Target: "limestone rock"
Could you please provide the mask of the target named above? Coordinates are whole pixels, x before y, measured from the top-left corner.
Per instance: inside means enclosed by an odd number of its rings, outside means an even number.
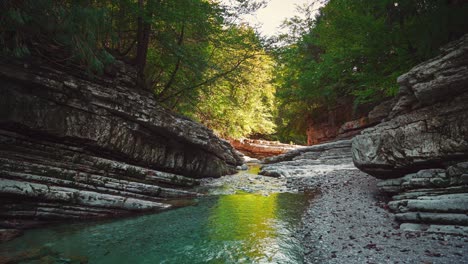
[[[426,170],[422,170],[418,172],[413,174],[409,174],[401,178],[395,179],[391,179],[380,182],[378,185],[380,189],[386,192],[393,192],[398,193],[407,190],[421,188],[442,187],[446,187],[450,186],[450,180],[447,176],[445,170],[441,169],[428,169]]]
[[[283,154],[291,150],[296,149],[304,147],[303,146],[288,144],[281,143],[277,141],[258,140],[250,139],[242,139],[240,140],[230,140],[231,145],[237,150],[251,157],[258,158],[258,159]]]
[[[419,65],[398,79],[400,90],[396,103],[390,115],[391,119],[374,127],[365,130],[353,139],[353,159],[356,166],[367,173],[380,178],[397,178],[424,168],[445,167],[456,161],[468,158],[468,103],[468,50],[468,34],[460,40],[452,43],[442,49],[442,53],[435,58]]]
[[[52,70],[35,70],[18,68],[13,65],[0,65],[0,104],[2,108],[0,112],[0,124],[5,128],[19,132],[42,133],[54,140],[66,140],[87,150],[104,153],[159,170],[195,177],[216,177],[235,172],[235,166],[243,164],[227,141],[221,140],[205,127],[184,117],[173,114],[159,106],[151,93],[127,86],[119,79],[103,79],[91,81],[70,76],[65,73]]]
[[[35,62],[26,68],[20,63],[0,61],[0,220],[17,219],[35,219],[44,220],[106,217],[136,212],[169,208],[175,198],[190,198],[199,195],[187,189],[198,184],[198,178],[213,177],[235,173],[236,167],[242,165],[242,160],[228,142],[218,138],[211,130],[187,118],[175,114],[158,105],[151,92],[138,89],[135,84],[135,70],[120,62],[111,76],[88,78],[73,75]]]
[[[423,231],[436,232],[438,225],[444,225],[438,229],[456,234],[454,227],[446,226],[468,226],[468,162],[462,162],[468,160],[468,37],[467,34],[458,41],[452,42],[442,49],[440,55],[417,66],[398,78],[400,89],[392,110],[386,121],[374,127],[364,130],[352,140],[352,152],[354,164],[361,170],[384,180],[378,184],[380,190],[394,195],[388,205],[395,214],[395,219],[404,223],[430,225],[425,227],[412,225],[402,226],[408,229],[419,229]]]
[[[459,40],[448,45],[440,50],[442,54],[413,68],[407,73],[399,77],[398,82],[401,86],[409,88],[414,97],[417,101],[419,107],[427,106],[443,100],[450,99],[462,93],[466,92],[466,88],[468,68],[468,35],[466,35]]]
[[[402,222],[412,222],[435,223],[440,224],[457,225],[468,225],[468,214],[460,214],[450,213],[444,214],[436,213],[414,212],[407,212],[405,213],[399,213],[395,215],[395,219]]]
[[[312,177],[317,174],[321,174],[332,171],[345,170],[356,170],[352,163],[350,147],[351,147],[351,140],[343,140],[330,143],[326,143],[294,150],[282,155],[267,159],[259,172],[260,175],[275,177]]]
[[[73,188],[62,187],[14,180],[3,179],[0,183],[0,193],[7,195],[20,195],[28,198],[39,199],[64,203],[71,203],[86,206],[102,208],[110,208],[130,210],[163,209],[170,207],[170,205],[153,201],[138,199],[122,196],[117,196],[95,192],[80,190]]]
[[[336,155],[336,153],[340,153],[344,156],[349,156],[350,154],[351,140],[342,140],[338,141],[300,148],[290,151],[284,154],[269,158],[265,159],[264,163],[268,164],[271,163],[275,163],[283,161],[290,161],[294,159],[302,159],[301,156],[305,159],[311,158],[316,159],[322,155],[324,151],[334,151]],[[323,156],[328,156],[327,154]]]
[[[457,225],[468,226],[468,193],[468,183],[463,181],[463,176],[468,174],[468,162],[462,162],[445,169],[427,169],[396,179],[391,179],[383,181],[378,184],[379,189],[385,192],[397,193],[388,204],[389,209],[396,214],[396,219],[403,222],[418,223],[423,223]],[[450,233],[454,233],[454,230],[448,230],[444,227],[443,229]],[[432,232],[430,228],[425,228],[424,231]],[[411,230],[413,228],[406,228]]]
[[[381,103],[375,107],[369,112],[368,117],[369,123],[374,124],[378,123],[387,118],[389,115],[395,103],[395,102],[392,98]]]
[[[400,229],[404,231],[417,232],[421,232],[437,233],[448,234],[457,235],[468,236],[468,227],[466,226],[447,225],[421,224],[407,223],[405,223],[400,225]]]

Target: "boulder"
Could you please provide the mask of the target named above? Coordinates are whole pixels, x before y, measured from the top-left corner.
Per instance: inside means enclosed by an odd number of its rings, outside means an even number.
[[[0,61],[0,218],[4,220],[19,219],[49,220],[106,217],[142,211],[167,209],[172,206],[171,199],[183,197],[195,197],[199,194],[186,189],[198,184],[199,178],[220,176],[236,172],[236,167],[242,165],[243,161],[227,141],[218,138],[212,131],[200,124],[171,112],[158,105],[152,93],[135,87],[135,70],[121,63],[113,76],[95,77],[78,76],[38,63],[26,64]]]
[[[464,35],[460,40],[449,44],[441,50],[440,55],[415,67],[405,74],[398,78],[400,90],[388,120],[374,127],[363,130],[360,135],[354,138],[352,147],[354,164],[360,169],[376,177],[384,179],[395,178],[427,168],[444,168],[456,162],[468,159],[468,35]]]
[[[392,109],[385,121],[374,127],[363,130],[352,142],[353,162],[358,168],[378,178],[385,179],[377,185],[380,190],[394,195],[388,205],[389,209],[395,213],[395,219],[402,222],[401,228],[405,230],[465,234],[468,221],[468,140],[468,34],[459,40],[451,43],[441,49],[440,55],[415,67],[398,78],[400,89]]]

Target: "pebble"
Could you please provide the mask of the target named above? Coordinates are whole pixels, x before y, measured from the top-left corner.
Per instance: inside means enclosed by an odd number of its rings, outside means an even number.
[[[459,249],[468,247],[468,238],[446,235],[434,235],[421,232],[406,233],[399,230],[399,223],[395,222],[393,216],[385,205],[389,198],[379,192],[376,185],[379,180],[355,169],[342,169],[320,173],[312,173],[315,169],[311,166],[308,173],[304,172],[309,169],[303,165],[300,170],[295,166],[291,166],[290,176],[287,180],[288,188],[301,190],[318,190],[318,194],[304,214],[302,220],[303,224],[300,237],[307,252],[304,257],[304,263],[439,263],[468,263],[468,255]],[[287,162],[282,162],[281,169],[287,171]],[[439,239],[445,242],[441,244]],[[296,164],[300,163],[296,160]]]

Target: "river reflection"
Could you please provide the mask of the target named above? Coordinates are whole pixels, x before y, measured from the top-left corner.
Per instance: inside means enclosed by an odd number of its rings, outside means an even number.
[[[113,221],[81,224],[71,224],[29,231],[22,237],[5,244],[0,244],[0,262],[16,257],[15,263],[86,263],[164,263],[301,263],[303,253],[298,240],[292,236],[300,221],[302,213],[310,198],[304,194],[277,193],[266,196],[255,194],[240,193],[238,194],[207,197],[200,199],[196,206],[190,206],[157,214]]]
[[[236,247],[244,253],[246,257],[252,260],[258,260],[263,258],[263,256],[274,255],[274,245],[276,244],[277,236],[275,219],[277,207],[277,202],[278,194],[273,194],[267,197],[253,194],[240,194],[236,195],[221,196],[211,211],[210,220],[210,239],[220,241],[236,243]]]

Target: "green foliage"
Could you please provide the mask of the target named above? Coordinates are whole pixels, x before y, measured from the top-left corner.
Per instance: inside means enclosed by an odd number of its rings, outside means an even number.
[[[288,134],[292,128],[297,128],[296,133],[305,132],[304,121],[322,106],[334,106],[340,98],[353,98],[356,105],[372,102],[377,102],[396,94],[398,89],[396,78],[417,64],[437,54],[440,46],[461,36],[468,27],[468,22],[465,17],[468,12],[468,6],[464,4],[452,4],[442,0],[393,1],[389,0],[376,1],[372,0],[330,0],[320,11],[314,23],[310,21],[310,14],[306,14],[309,19],[289,21],[286,25],[292,25],[291,33],[298,36],[297,28],[303,29],[299,37],[288,39],[290,44],[277,50],[277,58],[282,64],[275,72],[280,112],[279,131]],[[306,13],[311,9],[305,9]]]
[[[1,2],[2,14],[0,18],[0,43],[2,48],[1,52],[5,55],[12,55],[16,57],[24,57],[32,53],[57,64],[69,64],[76,63],[80,66],[86,66],[90,73],[101,73],[105,64],[111,62],[113,58],[106,51],[101,49],[100,36],[110,29],[105,24],[107,13],[105,9],[90,5],[88,1],[63,1],[41,0],[26,0],[24,1],[5,1]]]
[[[219,135],[226,138],[237,138],[246,137],[253,134],[258,134],[267,135],[273,133],[275,128],[273,121],[273,114],[275,110],[275,90],[270,80],[273,68],[273,60],[260,49],[258,53],[248,58],[241,64],[237,67],[235,72],[217,79],[205,88],[200,91],[195,105],[196,109],[193,115],[196,119],[211,128]],[[215,53],[217,59],[225,61],[226,52],[221,50]],[[245,52],[245,50],[238,50],[239,54]],[[231,65],[226,65],[227,68],[231,68]]]
[[[45,60],[62,67],[68,67],[72,70],[85,70],[90,74],[102,74],[105,68],[116,58],[136,66],[138,71],[137,82],[140,88],[153,89],[156,98],[163,106],[201,121],[224,137],[240,137],[255,133],[271,133],[274,128],[272,118],[274,89],[269,83],[273,60],[265,55],[258,37],[251,28],[238,26],[234,22],[240,13],[249,13],[263,6],[266,1],[258,0],[232,0],[235,9],[211,0],[179,0],[175,1],[157,0],[29,0],[19,1],[7,0],[0,3],[3,10],[0,17],[0,40],[2,55],[21,57],[32,55],[41,57]]]
[[[210,45],[212,41],[220,32],[223,20],[221,10],[216,6],[204,1],[184,0],[186,1],[176,1],[164,2],[158,7],[155,14],[158,18],[157,23],[153,23],[153,30],[157,36],[151,41],[148,53],[148,66],[146,70],[148,78],[147,82],[154,90],[158,100],[169,108],[183,111],[189,99],[195,96],[198,91],[197,83],[201,83],[204,79],[205,72],[211,63],[210,58]]]
[[[223,137],[243,137],[253,134],[272,134],[276,124],[278,132],[273,138],[303,143],[307,119],[313,118],[319,108],[332,107],[343,98],[353,99],[356,105],[382,100],[397,93],[396,78],[416,64],[435,55],[440,46],[466,33],[468,22],[465,17],[468,12],[467,5],[457,1],[433,0],[400,1],[380,0],[329,0],[314,20],[313,5],[304,9],[305,19],[296,17],[286,22],[285,26],[290,28],[290,35],[278,36],[279,43],[286,44],[267,53],[265,45],[251,27],[234,24],[240,14],[252,12],[265,4],[265,0],[231,0],[235,7],[224,6],[213,0],[59,0],[5,0],[0,2],[0,55],[19,57],[38,56],[53,64],[72,69],[84,69],[90,74],[101,74],[115,58],[135,65],[138,71],[137,83],[140,87],[152,89],[157,100],[165,107],[192,117],[207,125]]]

